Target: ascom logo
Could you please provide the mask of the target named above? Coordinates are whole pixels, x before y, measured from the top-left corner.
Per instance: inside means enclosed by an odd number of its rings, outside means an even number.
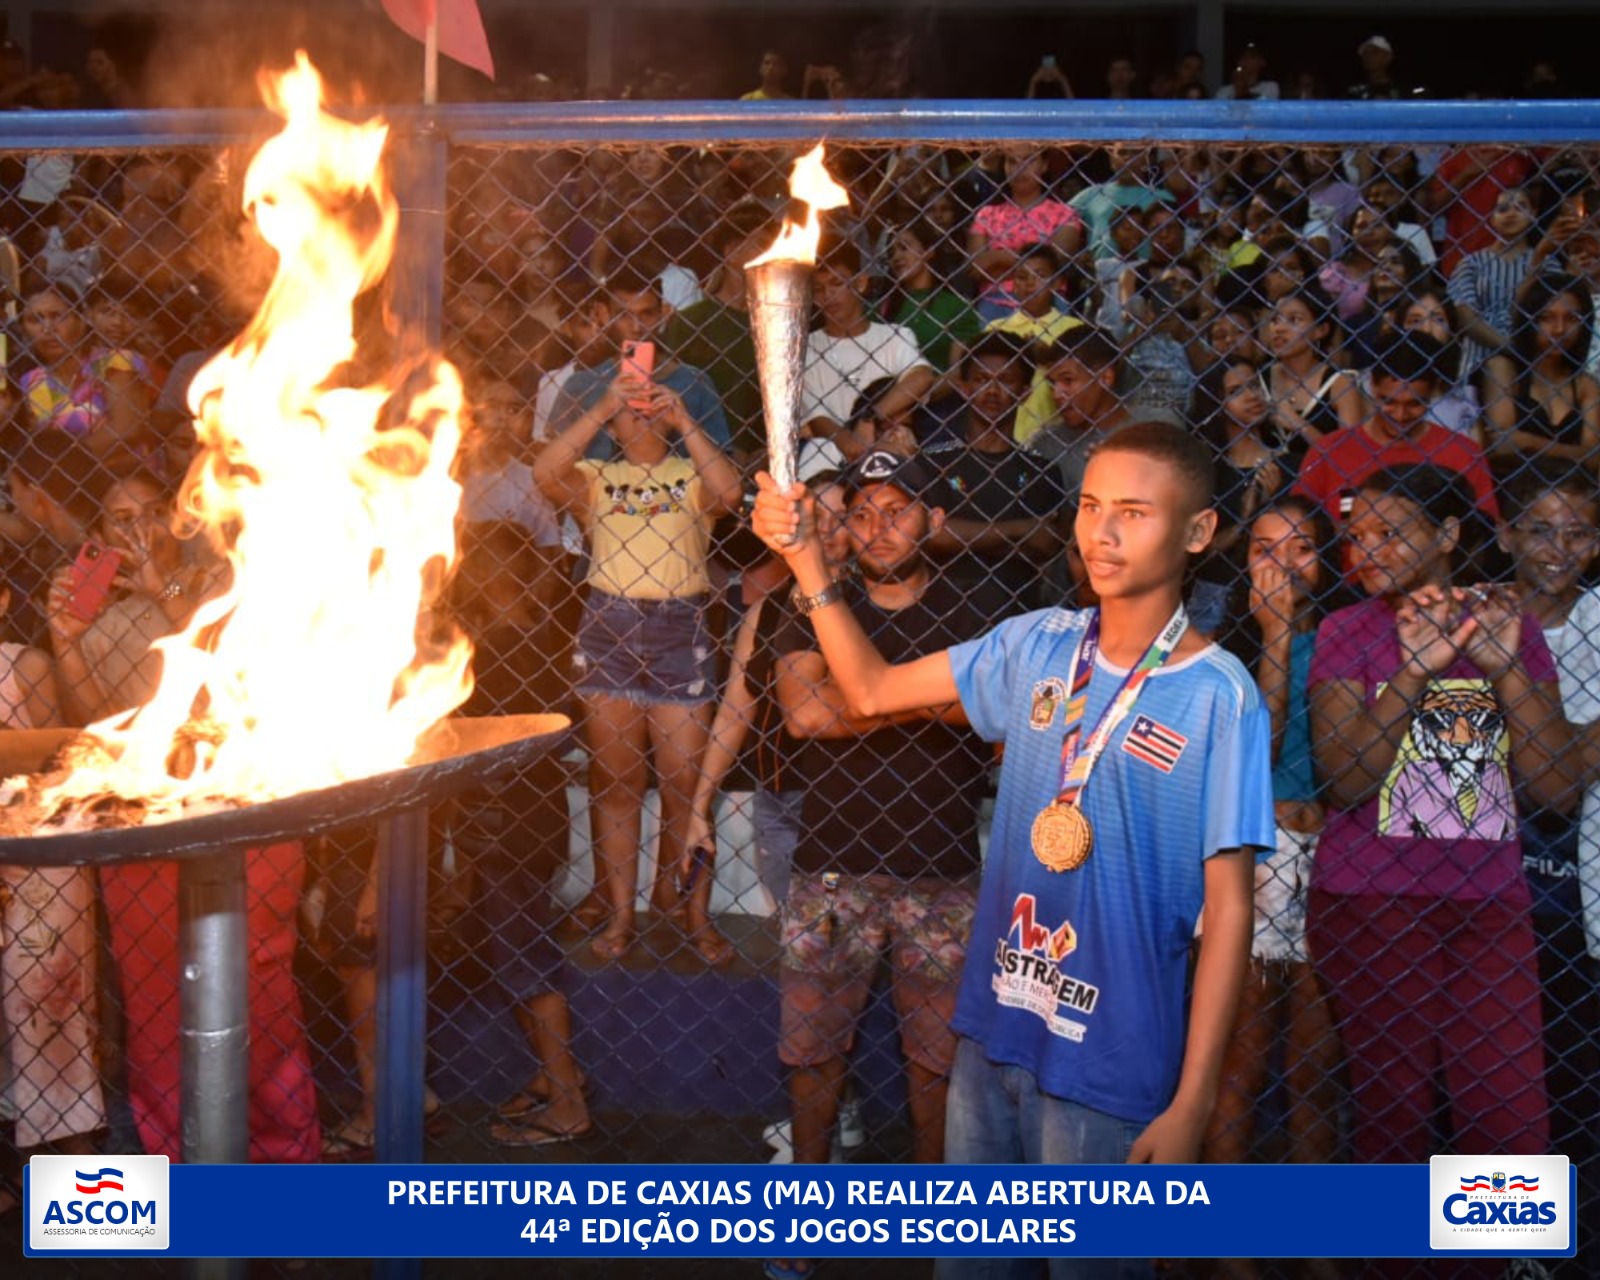
[[[169,1242],[168,1160],[162,1156],[121,1156],[116,1167],[97,1163],[85,1167],[80,1156],[36,1156],[29,1161],[27,1172],[28,1253],[145,1249],[165,1250]]]
[[[1531,1253],[1569,1250],[1571,1237],[1570,1174],[1565,1156],[1518,1157],[1514,1172],[1498,1171],[1480,1156],[1437,1156],[1430,1161],[1430,1242],[1433,1249],[1485,1251],[1516,1250]]]
[[[76,1191],[82,1194],[97,1194],[109,1190],[121,1191],[125,1189],[122,1181],[123,1175],[119,1169],[103,1168],[92,1174],[76,1173]]]

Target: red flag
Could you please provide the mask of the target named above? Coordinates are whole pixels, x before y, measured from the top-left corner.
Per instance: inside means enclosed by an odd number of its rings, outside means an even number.
[[[441,53],[492,78],[496,74],[477,0],[382,0],[383,8],[394,23],[404,32],[419,41],[425,42],[427,27],[437,6],[438,16],[438,46]]]

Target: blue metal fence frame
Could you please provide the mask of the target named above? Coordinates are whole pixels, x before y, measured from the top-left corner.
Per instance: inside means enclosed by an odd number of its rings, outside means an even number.
[[[394,310],[416,341],[438,342],[445,253],[446,162],[448,146],[509,147],[628,144],[773,145],[812,141],[994,145],[1012,141],[1055,144],[1409,145],[1515,144],[1538,148],[1600,142],[1600,102],[1275,102],[945,101],[827,103],[632,102],[386,106],[359,114],[385,116],[392,125],[402,222]],[[426,861],[417,844],[424,836],[416,817],[385,835],[403,856],[380,858],[380,895],[384,925],[379,958],[380,1007],[377,1154],[379,1161],[422,1159],[425,1037],[425,927]],[[244,143],[275,131],[277,119],[263,110],[164,110],[139,112],[6,113],[0,116],[0,152],[124,151],[218,147]],[[411,1269],[391,1263],[385,1273],[402,1276]]]

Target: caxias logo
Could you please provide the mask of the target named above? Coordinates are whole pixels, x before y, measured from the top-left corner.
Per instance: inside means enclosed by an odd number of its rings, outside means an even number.
[[[1496,1169],[1492,1157],[1436,1156],[1430,1162],[1430,1240],[1434,1249],[1491,1250],[1501,1249],[1560,1250],[1567,1249],[1571,1233],[1569,1170],[1566,1156],[1515,1157],[1516,1164]]]
[[[169,1240],[168,1201],[169,1168],[166,1156],[140,1156],[113,1157],[35,1156],[28,1162],[27,1175],[28,1252],[167,1249]]]

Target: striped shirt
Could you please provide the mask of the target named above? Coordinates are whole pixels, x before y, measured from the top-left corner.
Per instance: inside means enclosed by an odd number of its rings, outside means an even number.
[[[1532,248],[1525,246],[1508,251],[1508,247],[1484,250],[1465,256],[1448,282],[1448,295],[1452,304],[1470,306],[1487,324],[1506,337],[1511,338],[1512,313],[1516,291],[1532,266]],[[1466,381],[1493,352],[1482,344],[1470,339],[1463,339],[1461,378]]]

